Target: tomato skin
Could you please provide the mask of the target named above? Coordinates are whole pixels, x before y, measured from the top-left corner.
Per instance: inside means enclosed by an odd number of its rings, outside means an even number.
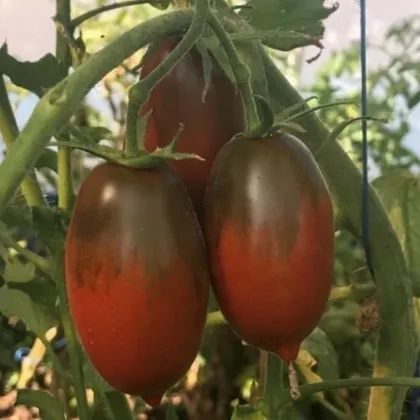
[[[149,119],[145,137],[145,146],[148,151],[154,150],[157,146],[164,147],[172,140],[179,128],[180,123],[185,125],[177,144],[177,151],[182,152],[195,153],[203,157],[205,161],[192,160],[172,161],[171,164],[186,186],[196,210],[200,216],[205,187],[212,163],[221,147],[236,134],[243,131],[245,126],[241,96],[236,92],[232,83],[214,59],[211,76],[211,82],[206,94],[204,104],[202,98],[205,86],[201,55],[193,48],[152,91],[147,102],[140,111],[140,116],[144,115],[153,108],[153,112]],[[169,37],[163,44],[146,59],[141,69],[140,79],[144,79],[162,62],[177,45],[178,41]]]
[[[96,166],[81,185],[67,235],[65,257],[66,282],[71,313],[81,340],[94,366],[108,383],[123,392],[140,396],[152,405],[156,405],[166,390],[183,377],[197,354],[205,324],[209,289],[209,276],[204,241],[191,203],[185,189],[168,165],[163,165],[157,169],[130,169],[109,163]]]
[[[326,307],[333,279],[334,248],[334,220],[332,204],[327,186],[315,161],[306,147],[296,137],[278,133],[273,136],[257,140],[245,139],[234,139],[222,148],[214,163],[204,201],[205,229],[213,271],[212,285],[221,310],[236,333],[251,345],[274,353],[286,361],[295,360],[301,343],[317,325]]]

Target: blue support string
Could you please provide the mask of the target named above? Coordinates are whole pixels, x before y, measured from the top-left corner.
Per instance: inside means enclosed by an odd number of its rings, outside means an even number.
[[[363,117],[361,121],[362,127],[362,210],[362,240],[366,258],[367,265],[373,279],[375,278],[374,274],[369,235],[369,192],[368,169],[368,153],[367,130],[367,89],[367,47],[366,24],[366,0],[360,0],[360,36],[361,40],[360,55],[361,85],[361,116]]]

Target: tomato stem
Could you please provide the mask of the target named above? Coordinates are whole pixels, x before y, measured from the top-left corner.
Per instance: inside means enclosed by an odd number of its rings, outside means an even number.
[[[71,369],[74,380],[74,385],[78,409],[79,420],[89,420],[90,415],[88,406],[84,381],[84,375],[82,367],[81,353],[75,330],[69,309],[65,282],[64,261],[64,248],[62,244],[57,244],[54,247],[53,257],[54,261],[53,276],[58,292],[59,298],[59,306],[61,315],[61,319],[66,339]]]
[[[201,37],[205,27],[210,8],[208,0],[199,0],[196,4],[195,13],[188,31],[182,39],[165,59],[146,77],[133,86],[130,90],[127,114],[127,136],[125,149],[127,157],[135,157],[139,150],[144,152],[144,138],[145,132],[140,133],[140,140],[138,137],[138,132],[137,128],[139,111],[147,100],[151,91],[164,77],[168,75],[175,65],[179,63]]]
[[[257,107],[255,102],[251,85],[251,72],[241,59],[231,39],[221,23],[213,12],[210,12],[208,19],[209,25],[220,42],[229,58],[242,99],[245,113],[246,123],[246,135],[252,135],[259,133],[260,129],[260,120],[258,114]]]
[[[57,28],[56,33],[56,57],[59,63],[61,72],[63,78],[67,76],[71,65],[71,57],[70,50],[67,38],[64,36],[62,28],[68,28],[71,21],[71,7],[70,0],[56,0],[56,15],[55,19]],[[74,197],[72,177],[71,158],[71,149],[59,146],[57,155],[58,181],[58,207],[65,211],[69,210],[72,201]],[[59,140],[63,142],[71,140],[67,133],[58,135]]]
[[[17,124],[10,102],[5,85],[3,76],[0,74],[0,132],[4,141],[7,150],[9,150],[19,134],[19,130]],[[36,178],[35,172],[32,169],[24,178],[21,185],[22,192],[29,206],[35,207],[45,204],[41,188]]]

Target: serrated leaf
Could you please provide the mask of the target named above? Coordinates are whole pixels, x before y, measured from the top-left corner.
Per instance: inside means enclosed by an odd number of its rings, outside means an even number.
[[[61,402],[48,392],[39,390],[29,390],[25,389],[23,390],[19,390],[17,394],[16,405],[24,405],[28,407],[38,407],[40,416],[43,420],[56,420],[65,419],[65,414]]]
[[[420,189],[420,178],[404,170],[398,170],[377,178],[372,183],[378,192],[381,200],[399,239],[410,269],[420,272]]]
[[[287,32],[291,31],[306,35],[308,37],[293,38],[289,36],[280,36],[270,39],[266,39],[264,43],[273,48],[284,51],[289,51],[296,48],[311,45],[315,45],[321,47],[320,42],[325,30],[322,20],[326,18],[338,8],[337,4],[330,7],[324,6],[325,0],[249,0],[246,4],[248,7],[241,9],[239,13],[255,30],[263,30],[261,31],[276,30]]]
[[[58,83],[61,79],[61,71],[59,63],[52,54],[47,54],[37,61],[35,62],[22,62],[9,55],[6,43],[4,43],[0,50],[0,73],[7,75],[15,85],[24,88],[40,97],[43,95],[44,90],[52,87]]]
[[[30,281],[34,279],[35,273],[35,267],[32,263],[28,262],[22,262],[16,257],[6,259],[6,264],[5,271],[3,277],[7,284],[8,282],[21,283],[25,283]]]
[[[40,306],[36,305],[29,295],[20,290],[12,288],[7,285],[3,285],[0,289],[0,311],[5,317],[16,316],[24,322],[28,329],[35,333],[39,337],[44,337],[47,331],[54,326],[55,322],[51,316],[43,310]]]

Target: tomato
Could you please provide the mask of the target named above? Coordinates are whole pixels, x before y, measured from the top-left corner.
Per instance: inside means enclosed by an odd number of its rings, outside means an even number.
[[[142,396],[150,405],[158,404],[164,392],[181,378],[191,365],[198,351],[205,324],[209,289],[209,274],[203,237],[186,190],[169,166],[163,165],[156,169],[131,169],[106,162],[94,168],[84,181],[79,192],[66,239],[65,259],[66,283],[71,312],[82,343],[95,368],[110,385],[125,393]]]
[[[297,356],[301,342],[317,325],[326,307],[332,283],[334,255],[334,223],[332,203],[326,183],[313,157],[300,140],[289,135],[278,133],[261,139],[234,139],[222,148],[214,163],[204,202],[204,219],[206,238],[210,254],[213,272],[213,287],[222,312],[236,333],[244,340],[255,347],[272,352],[287,361],[294,360]]]
[[[164,147],[172,140],[179,128],[180,123],[184,124],[184,128],[177,145],[177,151],[182,152],[195,153],[203,157],[205,161],[192,160],[172,161],[171,164],[183,181],[190,195],[196,210],[200,214],[206,184],[213,160],[220,148],[236,134],[244,130],[244,118],[241,97],[236,91],[232,83],[214,59],[212,61],[211,83],[208,87],[204,103],[202,97],[205,86],[201,56],[196,49],[192,49],[152,91],[148,100],[140,112],[140,117],[153,108],[153,114],[149,119],[145,137],[145,146],[148,151],[154,150],[157,146]],[[169,38],[146,59],[141,69],[140,78],[145,78],[164,60],[177,44],[177,40]]]

